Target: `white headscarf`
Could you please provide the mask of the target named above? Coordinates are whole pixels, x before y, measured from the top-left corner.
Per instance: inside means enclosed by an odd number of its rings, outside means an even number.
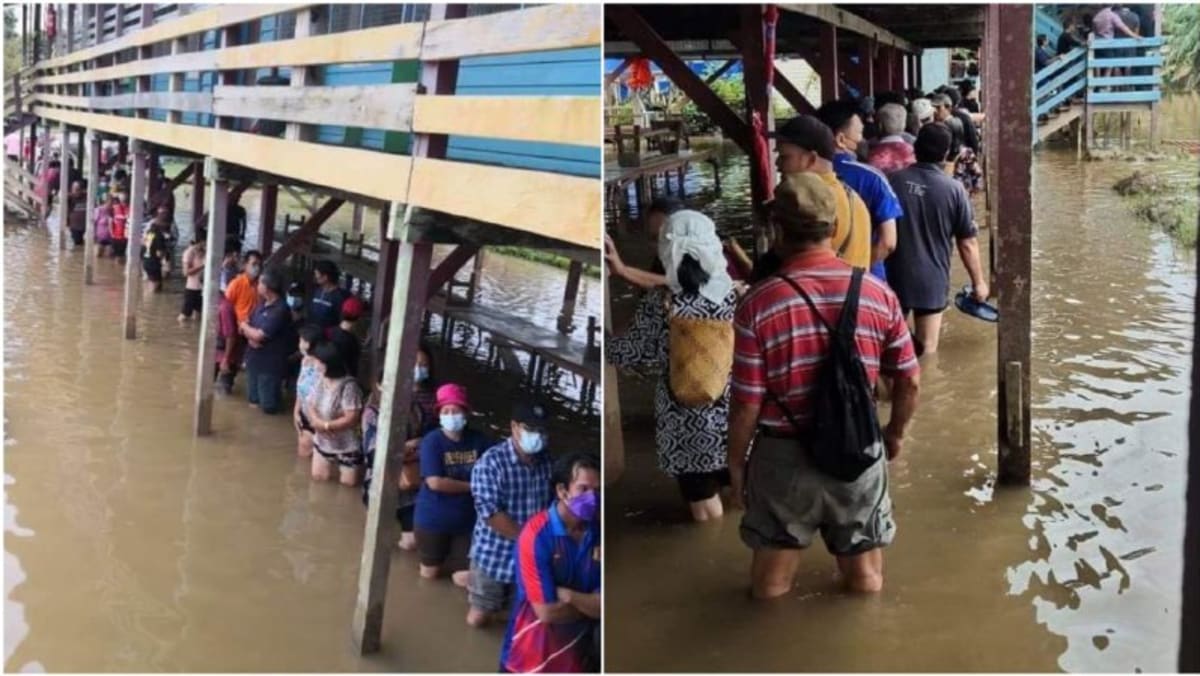
[[[722,303],[734,285],[729,275],[721,241],[717,235],[713,221],[703,214],[692,210],[682,210],[669,216],[660,234],[658,246],[660,259],[665,269],[669,288],[676,294],[683,291],[678,279],[678,268],[685,255],[691,255],[709,276],[709,281],[699,288],[700,295],[715,303]]]

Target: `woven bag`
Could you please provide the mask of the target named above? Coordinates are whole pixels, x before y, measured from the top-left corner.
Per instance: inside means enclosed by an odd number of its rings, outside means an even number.
[[[666,306],[669,329],[669,387],[672,395],[678,403],[686,407],[706,406],[720,399],[726,389],[731,372],[734,354],[734,331],[732,321],[727,320],[673,316],[670,311],[671,302],[668,298]]]

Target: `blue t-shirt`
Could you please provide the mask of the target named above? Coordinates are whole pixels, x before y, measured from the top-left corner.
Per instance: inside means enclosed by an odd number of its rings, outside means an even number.
[[[264,332],[265,338],[261,348],[249,347],[246,354],[246,364],[247,370],[276,375],[282,375],[287,371],[288,359],[295,350],[297,343],[292,326],[291,314],[283,300],[278,299],[268,305],[261,303],[255,307],[249,318],[249,325]]]
[[[319,288],[315,291],[309,305],[307,316],[309,321],[323,328],[330,328],[339,324],[341,319],[341,306],[349,296],[345,290],[339,287],[329,290]]]
[[[840,152],[835,155],[833,162],[835,173],[840,180],[860,195],[866,205],[871,217],[872,227],[872,242],[877,242],[879,225],[888,220],[897,220],[903,216],[903,210],[896,195],[884,174],[870,165],[858,162],[852,153]],[[886,282],[886,273],[883,261],[871,265],[871,273],[879,279]]]
[[[485,435],[467,427],[461,441],[453,441],[439,428],[423,436],[419,450],[421,478],[442,477],[470,483],[473,466],[491,444]],[[434,491],[423,480],[416,501],[414,523],[416,527],[440,533],[461,534],[470,534],[474,527],[476,516],[473,496],[469,491],[461,493],[446,493]]]

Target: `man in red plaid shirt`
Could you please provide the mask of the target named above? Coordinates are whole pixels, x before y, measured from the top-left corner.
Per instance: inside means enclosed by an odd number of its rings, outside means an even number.
[[[803,298],[778,275],[759,283],[745,296],[735,315],[735,357],[729,425],[729,462],[734,500],[741,500],[745,488],[745,513],[740,528],[742,540],[754,551],[751,574],[753,597],[763,599],[785,595],[793,585],[801,550],[810,545],[817,531],[836,560],[844,584],[852,591],[873,592],[882,589],[882,548],[891,543],[895,530],[887,484],[887,462],[882,458],[850,483],[823,474],[814,467],[803,446],[817,374],[828,352],[829,334]],[[779,273],[803,288],[828,324],[836,328],[854,269],[836,257],[830,242],[836,204],[830,188],[813,174],[790,174],[777,187],[771,210],[772,223],[779,231],[785,262]],[[893,378],[891,418],[884,433],[888,461],[900,455],[905,432],[917,404],[919,369],[911,338],[896,296],[872,275],[863,276],[854,340],[872,387],[881,372]],[[757,439],[748,468],[746,458],[757,431]],[[792,419],[803,429],[793,429]],[[779,406],[782,401],[791,418]]]

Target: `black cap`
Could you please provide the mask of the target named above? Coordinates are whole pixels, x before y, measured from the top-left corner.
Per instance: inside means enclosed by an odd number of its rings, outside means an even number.
[[[783,126],[778,128],[771,136],[781,142],[791,144],[816,153],[825,159],[832,160],[834,156],[834,141],[832,132],[822,121],[812,115],[800,115],[787,121]]]
[[[549,418],[547,409],[543,404],[530,400],[520,400],[513,406],[512,420],[516,422],[521,423],[532,429],[539,430],[544,429]]]

